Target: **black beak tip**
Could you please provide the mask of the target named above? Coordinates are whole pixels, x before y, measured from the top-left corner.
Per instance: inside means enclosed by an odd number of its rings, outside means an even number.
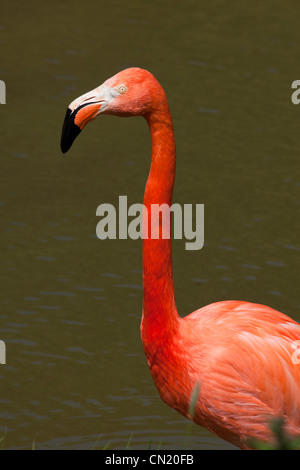
[[[75,117],[76,113],[72,113],[72,110],[69,108],[67,108],[62,130],[61,140],[60,144],[62,153],[65,154],[71,147],[74,141],[81,131],[81,130],[74,122]]]
[[[61,141],[61,145],[60,145],[62,153],[65,154],[66,154],[70,147],[68,147],[63,143],[65,142]]]

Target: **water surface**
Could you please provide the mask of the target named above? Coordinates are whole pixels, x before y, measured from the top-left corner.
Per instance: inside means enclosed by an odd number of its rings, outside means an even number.
[[[296,3],[287,1],[283,9],[278,1],[246,2],[215,0],[208,3],[191,0],[182,6],[173,2],[97,2],[92,0],[43,3],[15,0],[3,5],[0,23],[0,77],[7,85],[7,104],[0,107],[1,131],[1,288],[0,337],[7,345],[7,364],[0,366],[0,428],[5,437],[5,448],[25,448],[62,449],[117,448],[125,448],[130,440],[131,448],[202,449],[226,449],[232,447],[203,429],[190,424],[161,401],[148,370],[139,335],[142,299],[141,241],[96,239],[96,207],[103,202],[117,204],[119,195],[128,195],[128,205],[142,200],[150,160],[151,144],[147,126],[142,119],[100,118],[81,134],[66,157],[59,150],[60,134],[66,107],[76,97],[100,84],[110,76],[128,66],[140,66],[153,72],[165,88],[174,120],[178,157],[174,202],[205,204],[205,247],[198,252],[184,251],[184,240],[174,242],[174,272],[177,306],[182,316],[213,301],[240,299],[266,304],[300,320],[299,281],[299,134],[300,108],[291,103],[291,83],[300,76],[298,64],[300,36]]]

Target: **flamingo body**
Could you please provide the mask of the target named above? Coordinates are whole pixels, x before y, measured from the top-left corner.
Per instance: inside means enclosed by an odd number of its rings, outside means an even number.
[[[172,268],[172,238],[151,239],[143,238],[143,312],[141,326],[141,336],[149,368],[161,398],[178,412],[240,448],[248,448],[248,438],[271,440],[268,422],[271,417],[284,417],[288,434],[295,435],[300,433],[300,364],[292,359],[295,351],[294,342],[300,340],[300,325],[286,315],[266,306],[242,301],[226,301],[214,303],[202,308],[183,318],[178,315],[174,297],[174,288]],[[144,196],[148,230],[151,226],[151,208],[153,204],[171,204],[175,177],[176,153],[172,120],[164,90],[152,74],[139,68],[131,68],[120,72],[95,89],[74,100],[69,106],[64,123],[61,144],[62,149],[65,153],[85,125],[99,114],[111,114],[119,116],[141,116],[146,119],[152,138],[152,160]],[[195,390],[198,391],[194,411],[191,417],[191,398]]]
[[[263,305],[239,301],[225,301],[211,304],[196,311],[180,320],[173,334],[167,334],[167,339],[154,340],[159,337],[155,331],[146,334],[143,341],[147,359],[154,380],[162,399],[180,413],[232,443],[242,448],[248,448],[248,438],[270,440],[269,420],[274,416],[284,417],[287,422],[286,430],[290,435],[300,433],[300,367],[292,362],[294,350],[292,344],[300,337],[300,325],[283,314]],[[189,416],[190,398],[198,383],[200,387],[197,403],[193,416]]]

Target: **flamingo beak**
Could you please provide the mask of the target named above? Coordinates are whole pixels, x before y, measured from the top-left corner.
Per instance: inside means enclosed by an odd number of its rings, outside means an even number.
[[[66,153],[71,147],[74,141],[86,124],[95,118],[98,114],[100,110],[103,103],[98,100],[90,101],[80,104],[75,103],[81,99],[77,99],[72,103],[70,105],[67,109],[63,125],[61,139],[61,149],[63,153]]]

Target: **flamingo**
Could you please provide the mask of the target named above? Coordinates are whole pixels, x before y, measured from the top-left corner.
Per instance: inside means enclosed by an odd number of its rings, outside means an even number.
[[[284,418],[285,430],[289,435],[298,435],[300,431],[300,361],[295,360],[296,347],[300,344],[300,325],[290,317],[264,305],[237,300],[219,301],[203,307],[184,317],[179,317],[174,298],[174,286],[172,268],[172,242],[170,238],[143,238],[143,307],[141,325],[141,337],[148,364],[161,399],[178,412],[241,449],[250,449],[249,439],[257,439],[269,442],[272,437],[268,421],[275,417]],[[148,227],[151,223],[151,204],[171,204],[175,175],[176,153],[173,126],[165,91],[151,72],[134,67],[121,71],[96,88],[76,99],[68,106],[62,130],[61,147],[63,154],[69,150],[74,140],[86,125],[100,114],[114,115],[123,117],[140,116],[146,118],[152,138],[152,160],[144,195],[144,205],[147,209]],[[195,402],[191,413],[191,396]]]

